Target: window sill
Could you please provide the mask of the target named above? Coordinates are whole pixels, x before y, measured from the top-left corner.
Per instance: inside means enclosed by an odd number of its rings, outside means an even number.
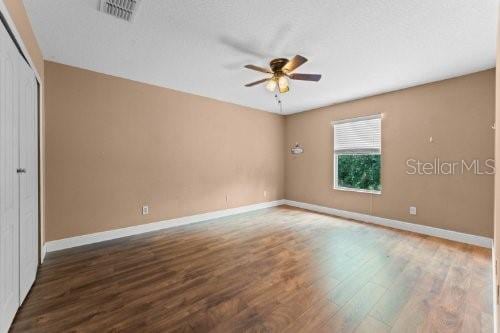
[[[381,195],[381,191],[371,190],[358,189],[352,188],[342,187],[338,187],[334,186],[333,189],[336,190],[350,192],[354,192],[370,194]]]

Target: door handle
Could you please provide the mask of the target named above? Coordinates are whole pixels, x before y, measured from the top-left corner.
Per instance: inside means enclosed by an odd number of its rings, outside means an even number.
[[[26,169],[22,168],[18,168],[16,171],[18,172],[16,173],[26,173]]]

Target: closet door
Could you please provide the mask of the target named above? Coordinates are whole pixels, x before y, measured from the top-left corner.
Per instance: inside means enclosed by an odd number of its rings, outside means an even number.
[[[19,88],[17,76],[17,63],[19,55],[3,26],[0,23],[0,332],[7,332],[19,305],[19,177],[16,171],[19,161],[18,141],[19,137],[18,132],[19,125],[18,110],[18,92]]]
[[[19,248],[20,254],[19,258],[20,262],[20,303],[22,303],[35,280],[38,263],[38,153],[37,144],[37,87],[35,78],[33,72],[25,62],[21,60],[19,72],[20,87],[19,96],[19,116],[20,120],[19,145],[19,181],[20,185],[19,190],[19,209],[20,243]]]

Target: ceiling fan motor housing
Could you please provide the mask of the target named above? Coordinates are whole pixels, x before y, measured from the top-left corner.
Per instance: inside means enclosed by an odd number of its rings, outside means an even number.
[[[279,58],[271,60],[270,65],[270,67],[274,73],[281,72],[283,67],[287,64],[289,60],[285,58]]]

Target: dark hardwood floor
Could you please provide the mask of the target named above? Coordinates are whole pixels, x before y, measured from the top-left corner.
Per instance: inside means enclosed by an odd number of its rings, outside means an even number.
[[[492,332],[492,295],[490,250],[333,217],[283,206],[162,231],[48,254],[45,262],[40,268],[37,280],[14,322],[12,332],[240,332],[244,331],[275,332]]]

